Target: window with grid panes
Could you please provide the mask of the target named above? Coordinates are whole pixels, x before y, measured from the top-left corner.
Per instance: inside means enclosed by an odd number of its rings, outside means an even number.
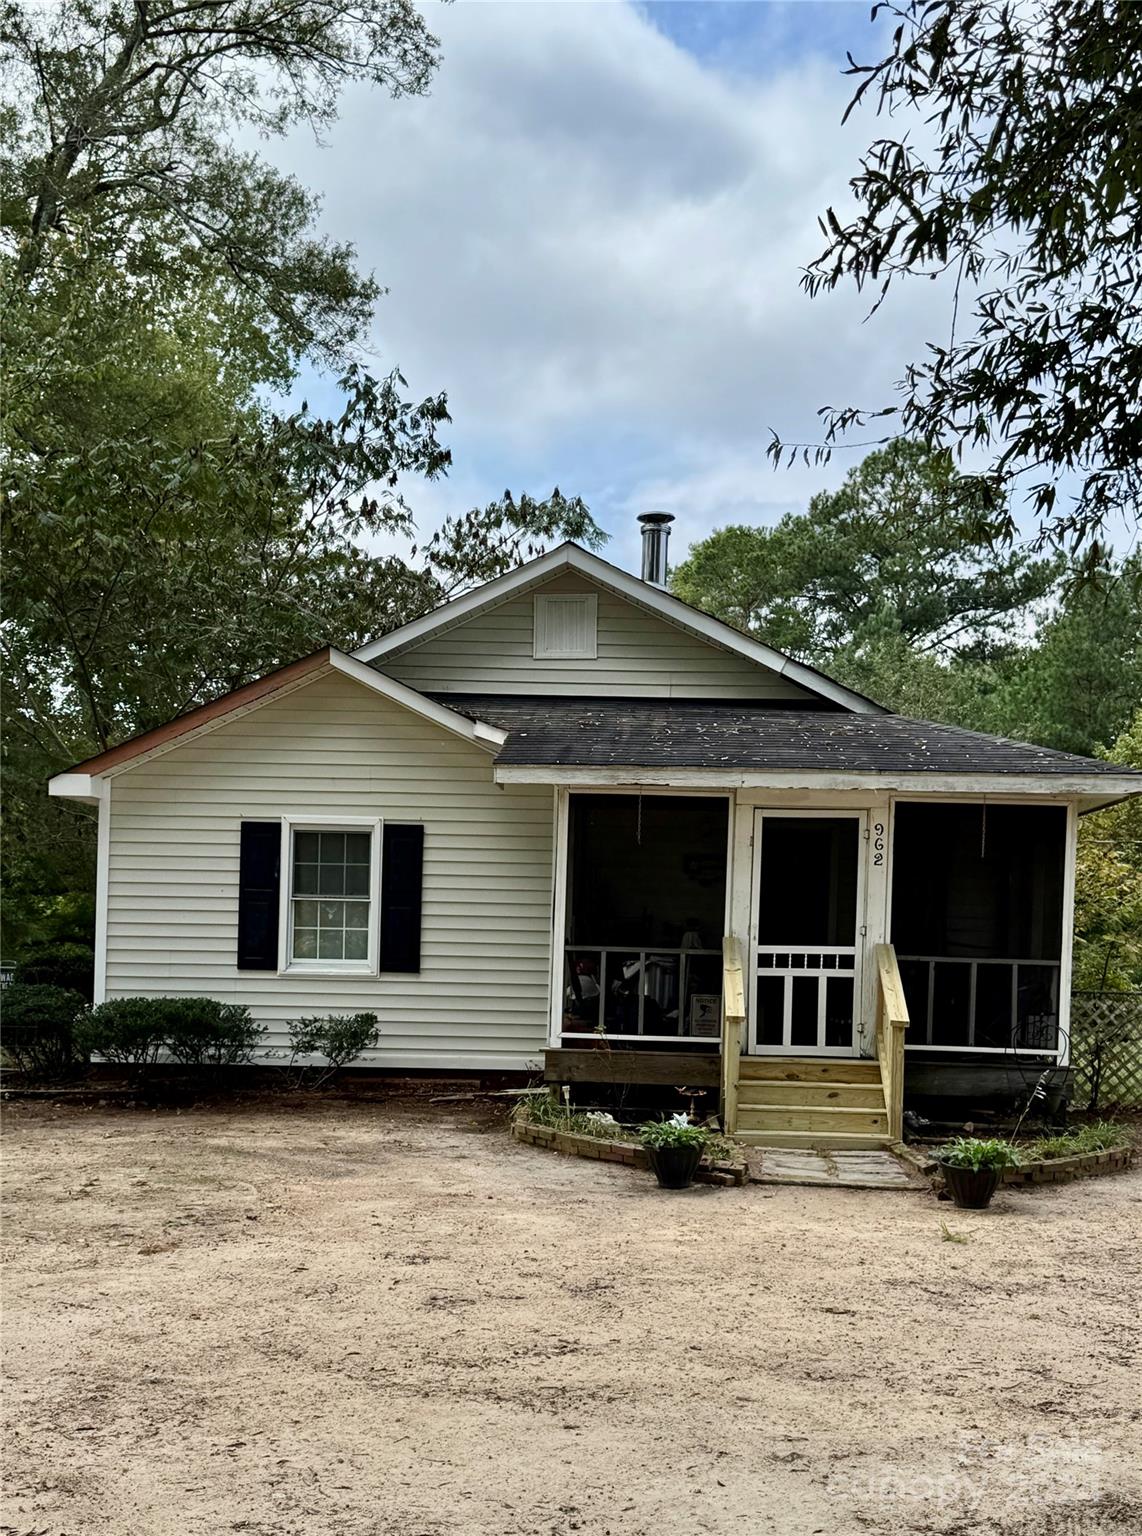
[[[291,869],[291,959],[296,961],[363,962],[368,961],[371,912],[370,892],[373,834],[368,831],[326,831],[294,830]]]

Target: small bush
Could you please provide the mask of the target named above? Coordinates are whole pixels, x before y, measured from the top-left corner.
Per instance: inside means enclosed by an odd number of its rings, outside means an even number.
[[[248,1062],[266,1031],[251,1018],[248,1007],[224,1003],[212,998],[180,997],[155,1000],[162,1005],[165,1021],[162,1044],[173,1059],[186,1067],[196,1069],[215,1069]]]
[[[12,1066],[31,1077],[52,1079],[67,1076],[86,1056],[76,1038],[76,1022],[85,1007],[84,998],[76,991],[45,984],[36,985],[13,982],[2,993],[3,1030],[2,1039],[3,1054]]]
[[[47,985],[79,993],[83,1001],[89,1004],[92,998],[94,971],[94,952],[89,946],[75,943],[42,944],[27,952],[14,968],[13,979],[16,983],[31,985]]]
[[[1128,1129],[1123,1125],[1109,1121],[1100,1121],[1052,1136],[1036,1139],[1026,1150],[1028,1157],[1034,1160],[1060,1158],[1113,1149],[1128,1144],[1131,1138]]]
[[[938,1161],[954,1167],[969,1168],[976,1172],[984,1168],[999,1169],[1018,1166],[1021,1159],[1017,1149],[1007,1142],[999,1139],[985,1139],[970,1137],[959,1137],[944,1146],[937,1154]]]
[[[691,1124],[685,1114],[677,1114],[672,1119],[646,1122],[639,1129],[639,1139],[646,1148],[651,1149],[698,1146],[704,1149],[710,1140],[710,1133],[705,1127]]]
[[[323,1058],[325,1065],[314,1070],[303,1067],[298,1074],[298,1082],[314,1087],[321,1086],[368,1049],[375,1047],[379,1039],[378,1019],[374,1013],[365,1012],[349,1015],[330,1015],[298,1019],[290,1028],[291,1068],[300,1056],[315,1056]]]
[[[135,1075],[142,1075],[157,1061],[164,1044],[169,998],[135,997],[107,1001],[86,1010],[77,1022],[76,1037],[86,1054],[95,1054]]]

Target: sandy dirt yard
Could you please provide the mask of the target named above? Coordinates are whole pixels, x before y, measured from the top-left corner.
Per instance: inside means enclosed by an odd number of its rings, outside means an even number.
[[[514,1145],[487,1109],[404,1098],[389,1102],[270,1103],[186,1112],[9,1105],[5,1146],[5,1536],[341,1536],[491,1536],[932,1533],[948,1536],[1122,1536],[1142,1530],[1142,1363],[1138,1358],[1142,1262],[1142,1173],[999,1196],[990,1212],[959,1212],[924,1193],[756,1187],[658,1193],[648,1175]]]

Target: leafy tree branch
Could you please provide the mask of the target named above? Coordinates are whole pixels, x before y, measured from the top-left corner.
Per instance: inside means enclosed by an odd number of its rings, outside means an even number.
[[[1088,574],[1104,561],[1107,530],[1137,524],[1142,497],[1142,144],[1137,128],[1142,87],[1142,7],[1125,0],[910,0],[874,5],[873,18],[895,23],[888,52],[870,65],[850,59],[848,73],[859,81],[845,118],[867,101],[894,128],[872,141],[850,183],[856,212],[827,210],[820,223],[827,244],[803,277],[810,296],[850,283],[874,295],[874,313],[904,279],[951,284],[949,336],[932,339],[904,370],[899,402],[870,410],[849,406],[823,407],[824,441],[813,445],[771,442],[771,458],[781,463],[798,454],[821,461],[854,431],[875,422],[913,439],[983,455],[973,533],[978,541],[1012,540],[1019,533],[1011,498],[1025,498],[1038,522],[1038,545],[1080,552]],[[1069,503],[1060,499],[1057,482],[1063,471],[1079,476],[1079,491]]]

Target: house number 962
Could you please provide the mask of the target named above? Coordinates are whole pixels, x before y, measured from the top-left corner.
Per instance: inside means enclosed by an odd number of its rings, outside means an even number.
[[[885,829],[884,824],[879,822],[873,825],[873,850],[874,856],[873,860],[874,866],[882,866],[884,862],[884,852],[885,846],[884,835]]]

